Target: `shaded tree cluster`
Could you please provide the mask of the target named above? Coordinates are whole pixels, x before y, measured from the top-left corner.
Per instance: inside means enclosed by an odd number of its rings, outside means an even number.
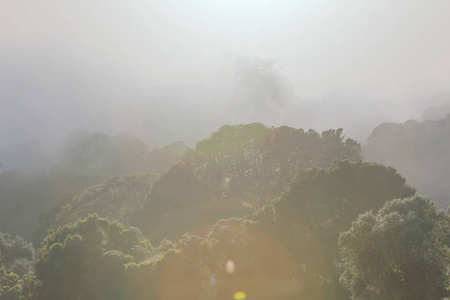
[[[443,299],[450,296],[450,279],[449,275],[450,257],[450,215],[443,211],[437,211],[434,204],[427,198],[416,196],[410,198],[393,200],[387,203],[376,213],[370,211],[360,215],[352,224],[351,228],[340,235],[339,242],[342,260],[342,272],[341,281],[352,293],[352,299]]]
[[[63,226],[68,224],[72,224],[81,219],[85,218],[91,214],[97,214],[101,217],[117,221],[124,224],[130,224],[131,215],[144,204],[151,189],[153,184],[160,176],[152,173],[136,173],[131,175],[120,176],[114,177],[101,184],[92,186],[81,191],[64,193],[54,204],[53,208],[40,216],[40,226],[33,232],[32,239],[35,244],[39,244],[41,240],[45,237],[49,229],[55,229],[59,226]]]
[[[347,159],[355,161],[360,159],[360,144],[350,139],[343,140],[342,129],[325,131],[321,135],[312,130],[308,131],[286,127],[268,128],[258,123],[245,125],[223,126],[209,138],[199,142],[194,149],[186,152],[180,164],[173,167],[154,184],[152,191],[146,203],[135,215],[135,226],[139,227],[153,240],[159,241],[164,238],[177,239],[185,232],[195,230],[204,232],[205,226],[213,224],[219,219],[250,214],[288,188],[292,179],[301,169],[313,167],[329,167],[335,159]]]
[[[92,215],[71,226],[67,225],[51,232],[46,238],[40,251],[41,258],[36,265],[36,276],[42,283],[43,299],[124,299],[125,284],[125,264],[132,262],[140,262],[152,255],[152,248],[149,241],[143,238],[139,230],[135,228],[125,227],[119,223],[100,218],[96,215]]]
[[[67,139],[64,146],[56,156],[55,162],[47,164],[43,170],[34,174],[21,170],[6,170],[0,173],[0,231],[20,235],[28,239],[39,223],[39,214],[51,209],[56,201],[56,207],[62,206],[61,202],[65,202],[79,194],[84,189],[103,182],[115,176],[144,172],[165,173],[171,166],[180,162],[181,157],[188,147],[182,142],[176,142],[158,149],[149,150],[149,146],[133,135],[123,134],[112,136],[100,133],[89,134],[84,131],[80,130],[72,133]],[[124,197],[131,201],[129,194],[122,194],[118,191],[109,202],[120,201],[116,197]],[[71,221],[75,221],[79,218],[88,216],[86,214],[78,215],[75,210]],[[137,194],[132,187],[123,193]],[[102,214],[100,208],[91,212]],[[63,225],[70,220],[66,220],[57,224]],[[139,201],[144,201],[145,197],[139,197]],[[99,197],[105,199],[106,195],[104,194]],[[139,187],[137,193],[142,194]],[[121,222],[129,221],[121,218]],[[44,218],[49,218],[48,213]],[[41,233],[45,236],[45,230]],[[79,207],[80,203],[74,206]],[[109,209],[113,209],[110,204]]]

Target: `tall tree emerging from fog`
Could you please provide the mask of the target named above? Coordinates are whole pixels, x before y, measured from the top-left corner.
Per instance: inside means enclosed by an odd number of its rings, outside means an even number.
[[[370,212],[360,215],[349,230],[341,234],[339,244],[341,252],[343,273],[340,280],[352,293],[352,299],[400,299],[443,299],[450,296],[449,286],[450,244],[450,215],[444,211],[437,211],[435,206],[429,199],[418,196],[410,198],[387,202],[377,214]]]

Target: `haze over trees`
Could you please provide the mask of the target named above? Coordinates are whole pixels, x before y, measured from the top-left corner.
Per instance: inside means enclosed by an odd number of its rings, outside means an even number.
[[[365,159],[393,166],[407,179],[409,183],[417,188],[420,193],[430,196],[442,208],[447,208],[450,204],[450,184],[449,180],[450,176],[450,145],[448,137],[450,136],[450,114],[446,118],[438,120],[417,121],[413,120],[406,121],[405,123],[384,123],[377,126],[369,137],[367,145],[363,147]]]
[[[0,174],[0,231],[18,234],[26,238],[30,238],[30,234],[37,226],[39,219],[39,214],[51,209],[56,200],[61,205],[69,196],[64,193],[78,194],[84,189],[94,185],[99,184],[114,176],[147,172],[163,174],[173,165],[177,164],[187,147],[183,142],[176,142],[157,149],[150,150],[146,144],[135,136],[128,134],[113,136],[100,133],[89,134],[85,131],[78,130],[73,132],[68,136],[64,145],[57,153],[53,162],[47,162],[40,171],[30,172],[25,169],[3,170]],[[150,183],[143,192],[142,183],[137,179],[136,183],[138,191],[134,191],[135,187],[129,186],[127,192],[128,197],[138,197],[136,205],[140,205],[145,200],[145,196],[151,188]],[[75,220],[79,217],[74,215],[70,217]],[[139,196],[131,196],[130,193],[139,194]],[[126,200],[120,199],[125,202],[133,200],[129,198]],[[125,184],[120,188],[127,189]],[[102,204],[104,210],[108,208]],[[148,174],[149,178],[153,175]],[[111,181],[110,185],[114,185]],[[115,197],[119,197],[118,193]]]
[[[63,181],[84,173],[91,178],[82,183],[99,180],[106,174],[123,171],[123,165],[141,170],[140,162],[171,162],[175,163],[165,174],[137,173],[112,177],[101,183],[77,190],[63,193],[51,206],[32,226],[17,218],[17,226],[33,243],[5,234],[0,234],[0,299],[36,300],[53,299],[122,299],[126,300],[161,299],[167,300],[200,299],[382,299],[444,299],[450,296],[448,267],[450,263],[450,219],[448,211],[438,210],[430,199],[416,195],[416,190],[392,167],[362,161],[360,143],[344,137],[342,129],[318,132],[288,127],[267,127],[259,123],[241,125],[225,125],[188,151],[181,142],[151,152],[134,138],[123,134],[124,146],[130,145],[129,157],[118,154],[115,139],[101,134],[79,135],[67,152],[74,166]],[[12,180],[5,187],[20,189],[21,181]],[[19,175],[8,171],[0,174],[6,176]],[[184,152],[178,163],[173,160]],[[117,163],[117,157],[126,157]]]
[[[0,232],[8,232],[12,234],[18,234],[26,238],[29,238],[30,233],[36,225],[38,221],[39,213],[47,210],[52,207],[53,191],[51,183],[48,177],[41,175],[32,175],[16,170],[8,170],[0,173]]]
[[[335,159],[347,159],[355,161],[360,159],[360,145],[352,139],[344,139],[341,129],[324,131],[321,135],[313,130],[307,131],[288,127],[270,128],[258,123],[245,125],[223,126],[208,139],[200,141],[195,148],[184,155],[181,164],[173,167],[154,184],[152,191],[142,209],[136,212],[134,224],[140,228],[153,240],[159,241],[165,238],[178,238],[187,231],[194,230],[202,231],[206,225],[210,225],[222,218],[248,215],[287,189],[291,181],[299,170],[312,167],[329,167]]]
[[[140,172],[149,172],[164,173],[173,165],[178,163],[181,156],[187,148],[182,142],[175,143],[168,145],[161,149],[154,149],[150,151],[148,145],[138,138],[129,134],[120,134],[116,136],[111,136],[100,133],[89,134],[84,131],[79,130],[73,132],[68,136],[59,156],[59,160],[56,165],[51,171],[51,175],[54,180],[56,186],[61,188],[58,194],[65,192],[69,192],[85,188],[92,185],[100,183],[113,176],[122,175]]]
[[[153,184],[160,176],[152,173],[136,173],[131,175],[120,176],[114,177],[101,184],[95,185],[77,192],[71,192],[65,193],[55,201],[52,209],[44,213],[40,217],[40,226],[33,233],[32,238],[33,242],[39,244],[46,234],[49,229],[55,229],[61,226],[74,223],[79,219],[85,218],[92,214],[96,214],[102,217],[117,221],[124,224],[130,224],[131,219],[131,215],[145,203],[150,192]]]
[[[0,0],[0,300],[392,300],[450,300],[450,25],[450,0],[443,0],[344,1],[322,0],[194,0],[114,0],[110,1]]]

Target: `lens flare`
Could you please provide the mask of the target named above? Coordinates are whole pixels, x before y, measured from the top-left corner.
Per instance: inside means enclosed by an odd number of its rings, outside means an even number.
[[[226,272],[230,274],[233,274],[235,271],[235,265],[233,261],[232,260],[228,260],[226,263]]]
[[[246,298],[246,293],[244,292],[236,292],[234,295],[234,299],[237,300],[245,300]]]

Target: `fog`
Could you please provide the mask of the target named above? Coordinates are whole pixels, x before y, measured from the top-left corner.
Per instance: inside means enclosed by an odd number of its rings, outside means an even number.
[[[207,299],[450,299],[450,196],[450,0],[98,0],[0,0],[0,299],[70,300]]]
[[[346,135],[364,144],[372,129],[382,122],[403,122],[409,119],[442,119],[450,108],[450,2],[444,0],[428,1],[293,1],[251,1],[93,1],[19,1],[8,0],[0,2],[0,162],[7,168],[23,167],[51,158],[51,150],[58,146],[70,132],[76,129],[113,134],[128,132],[141,138],[153,148],[181,139],[191,146],[224,124],[261,122],[268,126],[286,125],[318,130],[343,127]]]

